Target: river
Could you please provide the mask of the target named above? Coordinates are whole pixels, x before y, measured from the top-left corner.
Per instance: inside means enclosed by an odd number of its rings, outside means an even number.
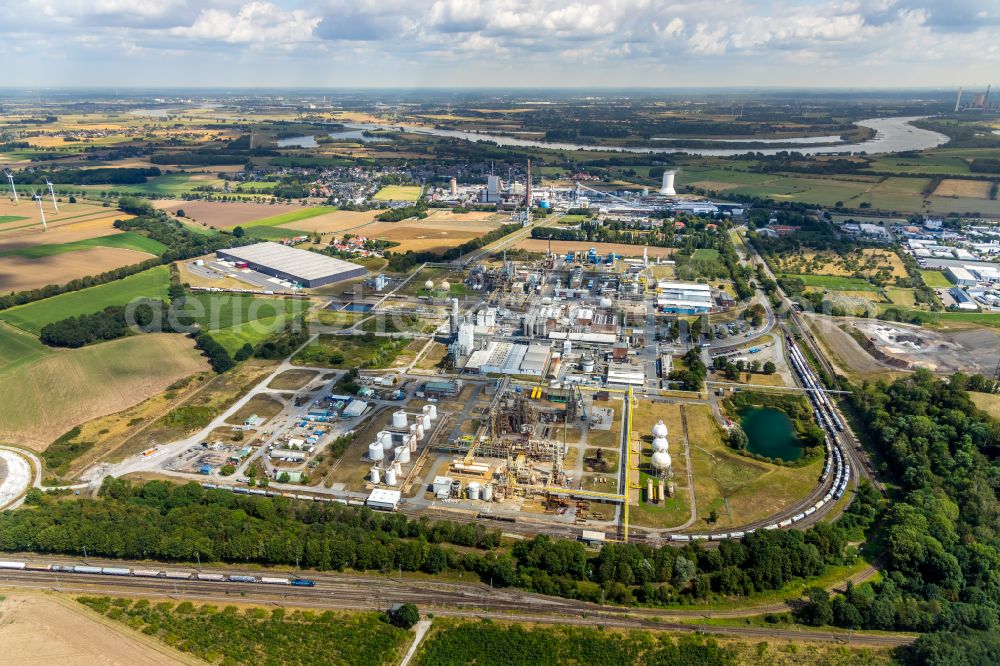
[[[791,150],[804,154],[866,152],[870,154],[879,154],[929,149],[946,143],[949,139],[943,134],[914,127],[910,122],[923,118],[923,116],[877,118],[862,120],[855,123],[875,130],[876,134],[872,139],[858,143],[803,147],[790,142],[782,147],[751,149],[715,149],[636,147],[610,147],[591,144],[579,144],[559,142],[549,142],[476,132],[416,126],[355,124],[351,128],[377,130],[400,130],[413,133],[463,139],[471,141],[491,141],[503,146],[535,147],[556,150],[617,152],[643,154],[684,153],[706,156],[733,156],[752,152],[768,155],[773,155]],[[831,137],[815,137],[810,140],[820,140]]]

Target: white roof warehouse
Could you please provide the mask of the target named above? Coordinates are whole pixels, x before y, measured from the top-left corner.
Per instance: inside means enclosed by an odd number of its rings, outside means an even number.
[[[217,251],[218,258],[236,262],[245,262],[249,268],[266,275],[297,283],[305,287],[316,287],[341,281],[366,276],[367,270],[363,266],[309,251],[296,249],[272,242],[264,242],[236,248],[222,249]]]

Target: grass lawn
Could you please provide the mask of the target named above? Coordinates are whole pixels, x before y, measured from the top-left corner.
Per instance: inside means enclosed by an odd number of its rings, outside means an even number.
[[[871,291],[875,292],[880,291],[878,287],[864,280],[854,278],[837,276],[817,275],[787,274],[783,274],[779,277],[792,278],[800,278],[807,287],[819,287],[834,291]]]
[[[309,308],[309,302],[296,299],[270,298],[236,294],[199,293],[186,296],[183,308],[179,313],[190,314],[205,330],[212,331],[224,329],[259,320],[304,313]]]
[[[273,227],[292,223],[332,212],[338,209],[334,207],[328,206],[315,206],[311,207],[302,207],[283,213],[240,225],[234,225],[229,229],[238,226],[242,226],[248,230],[255,227]],[[292,233],[292,235],[300,235],[300,233]]]
[[[34,245],[0,252],[0,256],[19,256],[27,258],[41,258],[88,248],[101,247],[127,249],[159,256],[167,250],[166,245],[135,232],[124,232],[119,234],[112,234],[107,236],[64,243]]]
[[[82,314],[92,314],[110,306],[126,304],[133,299],[142,297],[166,299],[169,282],[169,274],[167,266],[158,266],[146,271],[112,282],[19,306],[0,312],[0,319],[31,333],[38,334],[46,324]]]
[[[245,228],[246,235],[255,238],[263,240],[283,240],[304,235],[303,232],[287,228],[267,226],[253,226]]]
[[[52,352],[50,348],[42,344],[35,336],[1,322],[0,323],[0,371],[9,371],[15,367],[30,362],[39,357]]]
[[[696,249],[691,256],[691,261],[714,261],[719,259],[719,251],[715,249],[707,248]]]
[[[912,307],[916,305],[914,293],[914,289],[892,287],[888,287],[884,290],[894,305],[909,307]]]
[[[986,412],[995,419],[1000,419],[1000,395],[975,392],[969,392],[969,396],[978,408]]]
[[[373,198],[380,201],[417,201],[421,192],[421,186],[397,185],[389,185],[382,188],[375,194]]]
[[[20,216],[0,215],[0,224],[5,224],[11,222],[23,220],[28,219],[28,218]]]
[[[296,363],[302,365],[344,369],[351,368],[390,368],[401,352],[409,343],[409,339],[395,339],[386,337],[355,335],[336,335],[322,334],[297,354],[292,360]]]
[[[927,286],[933,288],[950,288],[952,285],[942,271],[932,270],[921,270],[920,272],[923,279]]]

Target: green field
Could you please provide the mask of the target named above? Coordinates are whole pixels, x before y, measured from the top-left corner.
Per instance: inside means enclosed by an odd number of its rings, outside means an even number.
[[[380,201],[417,201],[420,195],[422,187],[413,185],[389,185],[382,188],[375,194],[373,198]]]
[[[0,321],[0,372],[10,371],[15,367],[28,363],[50,352],[49,348],[43,345],[35,336],[15,328]]]
[[[167,266],[159,266],[119,280],[0,311],[0,319],[28,332],[38,334],[46,324],[64,319],[68,317],[94,313],[112,305],[123,305],[135,298],[144,297],[165,299],[169,282],[169,274]]]
[[[28,219],[28,218],[20,216],[0,215],[0,225],[5,224],[11,222],[23,220]]]
[[[709,248],[703,248],[695,250],[691,257],[691,261],[714,261],[718,260],[720,255],[718,250]]]
[[[866,291],[879,292],[878,287],[864,280],[856,278],[837,276],[793,274],[783,274],[779,277],[786,278],[798,278],[803,281],[806,287],[811,287],[822,288],[834,291]]]
[[[305,300],[263,298],[243,295],[221,294],[199,294],[186,297],[184,308],[180,311],[193,314],[199,325],[205,330],[210,331],[213,338],[233,354],[245,344],[256,345],[284,328],[293,316],[304,314],[310,304]]]
[[[303,235],[302,231],[282,227],[262,226],[253,226],[245,228],[245,232],[247,236],[264,240],[283,240]]]
[[[921,270],[920,272],[926,285],[932,288],[950,288],[952,285],[943,272],[935,270]]]
[[[316,206],[312,207],[303,207],[297,208],[291,211],[254,221],[243,225],[244,229],[248,230],[259,227],[275,227],[314,217],[335,211],[337,207],[327,206]],[[299,235],[294,233],[291,235]]]
[[[377,368],[391,367],[396,358],[410,340],[360,335],[336,335],[322,334],[292,358],[294,362],[301,365],[347,369],[364,367]]]
[[[87,191],[111,191],[123,193],[146,193],[158,195],[173,196],[191,192],[197,187],[206,186],[211,186],[222,189],[223,185],[223,180],[214,177],[206,178],[196,178],[194,174],[176,173],[153,177],[143,183],[128,185],[94,185],[74,186]]]
[[[36,245],[10,250],[0,251],[0,257],[7,256],[19,256],[27,258],[41,258],[88,248],[101,247],[127,249],[159,256],[167,250],[166,246],[155,240],[134,232],[123,232],[123,233],[65,243]]]

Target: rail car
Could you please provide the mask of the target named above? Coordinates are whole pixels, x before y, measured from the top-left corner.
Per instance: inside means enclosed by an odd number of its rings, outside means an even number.
[[[286,585],[302,587],[312,587],[316,585],[315,581],[309,579],[237,574],[226,574],[202,572],[195,573],[188,571],[148,569],[121,567],[105,567],[90,565],[75,565],[43,564],[3,560],[0,563],[0,569],[60,572],[83,574],[119,576],[123,577],[160,578],[175,580],[195,580],[213,582],[253,583],[272,585]]]

